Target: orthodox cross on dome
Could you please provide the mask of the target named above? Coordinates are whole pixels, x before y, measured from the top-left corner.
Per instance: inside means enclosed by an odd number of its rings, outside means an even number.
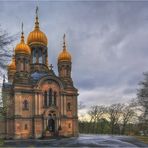
[[[63,40],[65,43],[66,34],[65,36],[65,32],[63,36]]]
[[[24,42],[24,36],[23,27],[23,23],[22,21],[21,32],[22,30],[21,37],[21,42]]]
[[[37,5],[36,7],[36,16],[35,25],[35,29],[39,29],[39,24],[38,17],[38,13],[39,9]]]
[[[63,39],[63,50],[66,50],[66,36],[64,32]]]
[[[38,17],[38,10],[39,10],[38,6],[36,6],[36,17]]]
[[[50,71],[51,70],[53,69],[53,65],[51,63],[49,67],[50,67]]]
[[[23,21],[22,23],[22,29],[21,27],[23,33]]]

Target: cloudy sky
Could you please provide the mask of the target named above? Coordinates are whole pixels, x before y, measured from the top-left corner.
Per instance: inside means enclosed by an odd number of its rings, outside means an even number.
[[[33,30],[34,24],[35,8],[37,4],[39,7],[39,17],[41,30],[46,33],[49,42],[48,46],[49,62],[53,64],[55,72],[57,73],[57,57],[62,47],[62,38],[64,33],[66,33],[68,49],[72,55],[73,62],[72,73],[75,86],[79,89],[79,101],[83,102],[88,106],[95,104],[101,105],[103,104],[107,105],[120,102],[128,102],[131,98],[135,97],[139,81],[143,79],[143,74],[141,73],[148,71],[148,2],[114,2],[80,2],[76,1],[70,2],[64,1],[60,2],[60,1],[55,2],[51,1],[37,2],[22,1],[8,2],[0,1],[0,20],[1,28],[5,29],[8,33],[13,34],[20,33],[21,29],[21,22],[24,21],[24,27],[25,37],[27,37],[28,33]]]

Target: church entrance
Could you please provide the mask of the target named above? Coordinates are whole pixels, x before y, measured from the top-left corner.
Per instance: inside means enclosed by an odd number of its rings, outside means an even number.
[[[48,120],[48,128],[50,132],[55,132],[55,122],[53,118],[49,119]]]
[[[56,126],[57,121],[55,112],[52,112],[50,111],[47,118],[45,118],[46,122],[46,135],[45,133],[46,137],[56,136],[57,130],[57,124]]]

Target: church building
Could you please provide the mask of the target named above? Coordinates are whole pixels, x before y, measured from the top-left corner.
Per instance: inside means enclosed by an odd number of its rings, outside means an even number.
[[[63,38],[63,46],[57,58],[58,75],[56,75],[51,64],[49,67],[48,58],[48,40],[46,35],[41,31],[39,23],[38,14],[38,10],[36,10],[35,26],[32,32],[30,32],[27,38],[27,44],[24,38],[23,26],[22,29],[20,43],[17,44],[15,48],[11,63],[8,66],[7,72],[8,76],[8,83],[4,78],[2,90],[3,100],[4,107],[6,104],[6,112],[3,121],[1,119],[0,128],[0,133],[4,134],[6,138],[22,139],[47,137],[56,136],[64,136],[69,137],[74,136],[78,136],[78,125],[77,102],[78,90],[74,87],[73,82],[71,75],[72,67],[72,59],[66,45],[65,34]]]

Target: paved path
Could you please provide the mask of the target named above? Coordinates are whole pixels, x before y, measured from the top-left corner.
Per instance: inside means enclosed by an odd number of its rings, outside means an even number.
[[[115,148],[120,147],[148,147],[148,145],[143,143],[132,137],[128,136],[119,136],[101,135],[93,135],[81,134],[80,136],[76,138],[77,137],[69,138],[54,139],[46,140],[36,140],[32,139],[28,140],[9,140],[5,141],[5,145],[3,146],[10,147],[111,147]]]

